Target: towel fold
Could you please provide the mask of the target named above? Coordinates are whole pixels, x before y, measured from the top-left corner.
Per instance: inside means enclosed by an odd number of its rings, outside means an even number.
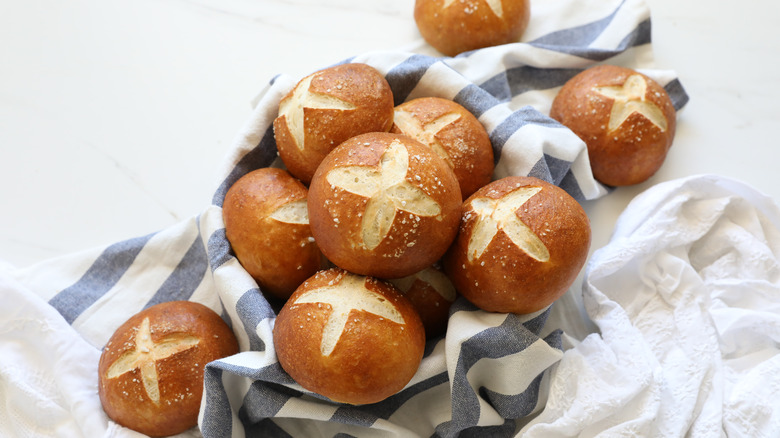
[[[587,337],[579,345],[566,351],[552,373],[549,398],[543,412],[524,429],[524,437],[605,436],[780,437],[780,404],[776,403],[780,380],[780,209],[774,201],[741,182],[713,175],[701,175],[658,184],[633,200],[619,218],[611,242],[593,254],[586,271],[584,290],[585,309],[601,332]]]

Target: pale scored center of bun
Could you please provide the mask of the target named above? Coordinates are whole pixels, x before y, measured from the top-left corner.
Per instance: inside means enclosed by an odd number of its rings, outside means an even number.
[[[307,204],[307,199],[302,199],[296,201],[290,202],[281,206],[272,212],[269,216],[271,218],[284,223],[295,224],[302,224],[309,225],[309,220]]]
[[[279,115],[284,116],[288,128],[299,150],[302,151],[305,149],[304,140],[304,108],[347,110],[355,109],[355,105],[351,103],[330,95],[312,92],[309,90],[311,82],[317,74],[313,74],[303,79],[295,88],[292,95],[288,98],[281,101],[279,108]]]
[[[397,109],[394,113],[394,123],[403,133],[414,138],[422,143],[427,145],[438,155],[447,162],[450,167],[454,169],[454,165],[447,152],[435,136],[444,128],[460,119],[461,115],[453,112],[444,114],[423,126],[421,122],[412,114],[406,111]]]
[[[608,132],[612,132],[618,129],[627,119],[632,113],[638,113],[655,125],[664,133],[667,129],[667,120],[662,110],[653,102],[646,100],[647,83],[645,78],[642,75],[636,74],[627,78],[623,86],[614,86],[594,87],[593,90],[602,95],[614,99],[613,106],[610,115],[608,126]]]
[[[333,186],[369,199],[361,219],[361,236],[363,245],[371,250],[377,247],[388,235],[398,210],[403,210],[418,216],[429,217],[441,215],[441,206],[418,187],[406,180],[409,164],[409,153],[399,139],[394,139],[383,154],[378,167],[374,166],[347,166],[334,168],[327,173],[326,180]]]
[[[195,347],[199,342],[199,338],[188,333],[174,333],[164,337],[156,343],[151,339],[151,330],[149,318],[144,318],[135,335],[135,349],[126,352],[113,363],[107,371],[106,377],[110,379],[116,378],[128,372],[139,368],[145,390],[150,399],[156,404],[160,404],[160,396],[156,366],[156,362],[174,355],[178,353]]]
[[[365,285],[367,278],[356,274],[345,274],[333,280],[331,285],[314,289],[303,293],[295,300],[295,304],[312,303],[330,305],[331,309],[328,319],[323,329],[320,348],[322,356],[329,356],[339,341],[343,333],[350,314],[354,310],[371,313],[399,324],[405,324],[405,320],[393,303],[389,301],[382,295],[368,289]]]
[[[408,292],[416,281],[421,281],[428,284],[440,295],[446,300],[450,302],[454,301],[456,297],[456,291],[452,283],[444,273],[436,269],[431,268],[427,268],[409,276],[390,280],[391,283],[404,293]]]
[[[485,1],[496,16],[503,19],[503,11],[502,0],[485,0]],[[466,5],[465,13],[473,13],[477,6],[475,5],[473,0]],[[456,0],[444,0],[443,8],[447,8],[456,2]],[[457,0],[460,4],[467,3],[463,0]]]
[[[472,262],[480,258],[499,230],[503,231],[515,245],[534,259],[541,262],[546,262],[551,258],[548,249],[536,234],[524,223],[520,219],[516,213],[529,199],[541,191],[542,187],[520,187],[498,199],[483,197],[474,198],[471,202],[471,206],[477,217],[468,245],[468,260]]]

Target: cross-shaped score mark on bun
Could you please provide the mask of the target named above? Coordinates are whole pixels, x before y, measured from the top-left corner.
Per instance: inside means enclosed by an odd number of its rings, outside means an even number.
[[[478,217],[468,244],[468,260],[472,262],[480,258],[499,231],[503,231],[515,245],[535,260],[545,262],[549,260],[550,256],[548,249],[536,234],[524,223],[520,220],[516,213],[528,200],[541,191],[542,187],[521,187],[497,199],[486,197],[477,197],[471,201],[471,207]]]
[[[197,337],[182,333],[173,333],[155,342],[151,336],[152,332],[149,318],[144,318],[137,330],[134,338],[135,348],[127,352],[120,357],[109,367],[106,377],[110,380],[137,369],[140,371],[145,390],[150,399],[156,404],[160,404],[160,395],[157,370],[157,362],[186,350],[193,348],[198,345],[199,341]]]
[[[434,152],[447,162],[452,169],[455,166],[446,150],[436,138],[436,134],[443,129],[461,118],[461,115],[456,113],[447,113],[424,125],[412,114],[406,111],[397,108],[394,113],[394,124],[404,133],[431,147]]]
[[[309,90],[312,80],[316,77],[316,73],[303,79],[295,88],[291,97],[281,100],[279,111],[281,116],[284,116],[288,128],[299,150],[302,151],[305,149],[304,121],[305,108],[344,110],[352,110],[356,107],[349,102],[340,99],[330,95],[320,93],[316,93]]]
[[[327,322],[322,332],[321,351],[323,356],[329,356],[339,342],[349,318],[353,311],[361,311],[371,313],[399,324],[405,324],[403,317],[393,304],[380,294],[370,290],[366,286],[366,277],[355,275],[345,274],[332,286],[321,287],[304,292],[292,304],[319,303],[330,305],[331,309]]]
[[[610,86],[594,87],[593,90],[597,93],[615,100],[610,115],[608,127],[609,132],[617,130],[628,118],[631,114],[638,113],[644,117],[656,126],[664,133],[667,129],[667,120],[662,110],[653,102],[646,100],[645,96],[647,91],[647,82],[643,76],[636,74],[628,77],[622,86]]]
[[[398,140],[394,140],[383,154],[378,168],[371,166],[346,166],[333,169],[326,176],[327,181],[333,186],[367,198],[368,202],[362,217],[361,230],[362,242],[368,250],[378,247],[388,234],[398,210],[402,210],[420,216],[429,217],[438,216],[441,212],[441,206],[428,196],[423,190],[409,182],[406,178],[409,166],[409,155],[405,146]]]

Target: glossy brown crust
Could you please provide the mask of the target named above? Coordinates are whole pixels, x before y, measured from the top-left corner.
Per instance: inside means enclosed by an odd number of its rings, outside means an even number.
[[[185,301],[175,301],[155,305],[131,317],[117,329],[103,350],[98,367],[98,387],[100,400],[105,411],[110,418],[119,424],[150,436],[167,436],[179,433],[196,426],[202,396],[204,367],[206,363],[238,353],[238,346],[234,334],[218,314],[202,304]],[[136,335],[147,317],[152,341],[157,345],[178,336],[186,336],[197,339],[197,344],[155,362],[160,398],[158,404],[152,401],[143,384],[141,371],[137,368],[112,378],[107,377],[108,370],[123,354],[132,354],[136,347]]]
[[[396,114],[401,111],[416,119],[419,124],[413,130],[399,124],[398,116],[390,132],[408,134],[424,144],[442,147],[444,153],[443,157],[453,170],[458,180],[463,198],[465,199],[478,189],[491,181],[494,169],[494,156],[491,142],[484,127],[473,114],[461,105],[451,100],[435,97],[423,97],[406,102],[396,107]],[[433,133],[420,134],[419,130],[432,129],[446,119],[451,121]]]
[[[279,361],[285,371],[299,384],[306,389],[339,402],[358,405],[379,402],[403,389],[417,371],[424,351],[425,335],[421,321],[410,303],[389,283],[365,277],[365,287],[383,296],[387,303],[392,303],[403,318],[404,323],[400,324],[372,313],[361,310],[352,310],[349,314],[344,330],[332,352],[325,357],[321,352],[322,333],[331,313],[332,305],[321,303],[296,303],[297,298],[308,291],[337,284],[344,275],[357,276],[338,269],[331,269],[317,274],[300,287],[285,305],[277,317],[274,328],[274,344]]]
[[[501,18],[491,8],[486,0],[455,0],[445,8],[446,0],[415,0],[414,18],[420,33],[427,42],[444,55],[453,56],[463,52],[496,45],[518,42],[528,25],[530,17],[530,2],[526,0],[501,0],[502,10]]]
[[[332,109],[303,107],[304,119],[303,123],[304,145],[303,152],[299,149],[288,127],[287,117],[281,114],[281,103],[293,98],[295,89],[280,101],[280,113],[273,123],[275,139],[280,157],[291,174],[307,185],[322,159],[335,147],[352,136],[369,132],[387,132],[392,125],[394,101],[391,88],[382,74],[371,66],[359,63],[350,63],[327,68],[314,73],[307,92],[334,98],[340,102],[354,105],[353,109]],[[334,107],[339,105],[324,105]]]
[[[570,195],[558,187],[533,177],[507,177],[492,183],[478,191],[464,203],[463,216],[458,237],[443,260],[443,266],[459,293],[477,306],[488,311],[527,314],[544,309],[564,294],[576,278],[586,260],[591,240],[591,231],[589,221],[583,209]],[[473,207],[474,200],[478,198],[500,199],[520,187],[542,188],[514,212],[514,216],[527,226],[541,241],[549,252],[549,260],[541,261],[534,259],[512,242],[503,229],[499,229],[480,257],[469,260],[468,253],[469,242],[479,218]]]
[[[371,133],[354,137],[333,150],[318,169],[310,185],[308,203],[311,228],[316,241],[325,256],[337,266],[355,273],[382,278],[397,278],[413,274],[435,263],[445,252],[457,233],[461,204],[461,195],[457,180],[448,165],[427,147],[406,135],[387,133]],[[385,153],[397,140],[408,155],[408,166],[404,180],[407,186],[423,192],[428,199],[439,206],[439,213],[432,215],[417,214],[400,204],[405,200],[399,200],[396,205],[394,219],[386,235],[377,238],[382,241],[374,248],[365,244],[362,231],[364,217],[372,197],[345,189],[328,181],[329,175],[336,169],[361,167],[367,172],[377,172],[382,168],[380,162]],[[368,187],[364,181],[359,186]]]
[[[609,65],[604,65],[588,69],[580,73],[567,82],[553,101],[550,116],[569,128],[587,144],[592,171],[596,179],[609,186],[623,186],[637,184],[650,178],[661,167],[672,144],[676,128],[676,111],[666,91],[654,80],[631,69]],[[609,120],[615,100],[595,90],[600,87],[619,87],[624,85],[629,77],[638,74],[646,81],[645,100],[660,108],[668,124],[664,131],[638,112],[633,113],[614,131],[609,131]]]
[[[322,268],[322,256],[313,238],[308,222],[284,220],[271,215],[279,209],[297,201],[305,203],[308,191],[304,185],[283,169],[263,168],[248,173],[233,184],[227,193],[223,205],[223,216],[227,238],[237,258],[244,268],[257,282],[263,291],[283,300],[287,298],[302,282]]]

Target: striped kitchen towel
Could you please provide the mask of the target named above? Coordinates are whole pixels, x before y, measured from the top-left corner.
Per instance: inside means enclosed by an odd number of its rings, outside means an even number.
[[[227,189],[244,174],[259,167],[279,165],[272,128],[279,101],[300,79],[281,74],[270,81],[256,101],[254,111],[233,143],[211,203],[198,215],[162,231],[50,261],[14,273],[15,278],[50,304],[93,347],[100,350],[116,328],[130,316],[158,302],[183,299],[202,302],[222,315],[239,338],[241,353],[207,365],[204,398],[201,408],[200,433],[208,437],[277,436],[455,436],[465,432],[509,437],[544,405],[548,370],[563,356],[560,328],[546,324],[549,308],[531,316],[482,312],[463,300],[454,303],[446,337],[429,341],[419,371],[403,391],[378,404],[352,407],[331,402],[298,386],[278,365],[271,336],[276,314],[253,280],[238,263],[225,236],[221,207]],[[566,0],[551,2],[533,1],[533,20],[522,42],[478,50],[447,59],[413,51],[371,52],[341,62],[364,62],[383,72],[391,86],[397,103],[427,95],[453,99],[475,114],[488,131],[495,150],[497,178],[509,175],[532,175],[559,185],[578,200],[597,199],[609,191],[592,178],[585,146],[572,132],[546,116],[559,86],[578,72],[597,63],[610,63],[638,69],[665,86],[679,110],[688,99],[673,71],[654,69],[649,10],[642,0]]]

